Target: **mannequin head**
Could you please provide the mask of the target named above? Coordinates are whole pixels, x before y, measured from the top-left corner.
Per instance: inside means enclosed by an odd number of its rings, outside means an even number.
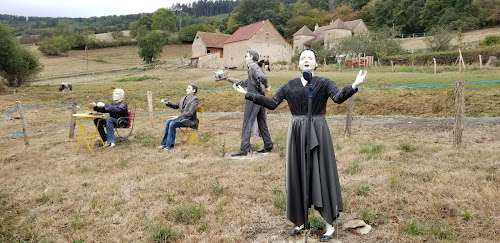
[[[246,65],[247,64],[249,64],[253,62],[257,62],[259,58],[259,54],[255,51],[253,50],[249,50],[245,56]]]
[[[124,97],[124,93],[123,89],[120,89],[118,88],[113,90],[113,101],[118,102],[123,101]]]
[[[317,59],[317,55],[315,51],[311,49],[306,49],[302,51],[299,56],[299,62],[298,64],[299,68],[301,71],[302,72],[307,69],[311,70],[311,71],[316,69],[317,67],[317,62],[316,64]]]
[[[196,94],[198,90],[197,86],[195,84],[191,83],[187,86],[187,87],[186,91],[187,95]]]

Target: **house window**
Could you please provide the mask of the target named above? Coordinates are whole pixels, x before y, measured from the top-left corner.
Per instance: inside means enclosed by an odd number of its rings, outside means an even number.
[[[269,39],[269,32],[266,32],[265,37],[267,39]]]
[[[210,50],[207,50],[207,53],[210,53]]]

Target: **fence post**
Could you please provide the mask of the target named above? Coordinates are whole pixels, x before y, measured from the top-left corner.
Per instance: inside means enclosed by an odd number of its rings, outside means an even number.
[[[23,131],[23,138],[26,146],[28,146],[29,145],[27,133],[25,117],[24,118],[24,113],[21,101],[16,101],[18,110],[19,110],[20,115],[22,123]]]
[[[72,105],[72,109],[70,121],[69,134],[69,138],[73,138],[74,136],[74,132],[76,123],[75,119],[73,115],[74,114],[76,113],[76,107],[77,103],[73,102]]]
[[[465,82],[463,81],[457,81],[456,83],[455,94],[455,121],[453,135],[454,133],[454,146],[457,147],[461,145],[462,141],[462,135],[464,128],[464,124],[465,102]]]
[[[358,69],[361,69],[361,56],[359,52],[358,55]]]
[[[436,60],[437,59],[433,58],[434,68],[434,74],[438,73],[437,72],[437,69]]]
[[[150,116],[151,127],[154,128],[153,117],[153,108],[152,93],[151,91],[147,91],[147,96],[148,102],[149,114],[150,112],[149,116]]]
[[[391,60],[391,64],[392,72],[394,72],[394,64],[393,60]]]
[[[352,118],[353,114],[354,102],[354,96],[351,96],[348,100],[348,111],[346,119],[345,136],[345,138],[350,138],[351,134]]]
[[[483,56],[479,55],[479,59],[480,69],[482,68],[482,57]]]

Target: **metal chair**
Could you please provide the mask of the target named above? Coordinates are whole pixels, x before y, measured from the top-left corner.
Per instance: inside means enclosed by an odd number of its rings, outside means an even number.
[[[117,137],[128,140],[128,137],[132,134],[133,130],[136,111],[136,107],[134,103],[132,110],[128,110],[128,117],[121,117],[117,119],[117,123],[118,125],[114,127],[114,130]],[[123,121],[128,121],[128,125],[126,126],[119,126],[119,124],[123,124],[125,122]]]

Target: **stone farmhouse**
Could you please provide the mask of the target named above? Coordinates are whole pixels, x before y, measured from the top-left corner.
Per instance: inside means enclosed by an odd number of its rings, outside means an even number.
[[[306,48],[310,48],[314,44],[322,44],[329,48],[335,43],[337,39],[344,37],[355,35],[367,30],[366,26],[362,19],[344,22],[339,19],[334,20],[329,25],[320,27],[319,27],[317,23],[313,32],[305,25],[295,33],[293,35],[294,39],[293,41],[294,51],[300,51]]]
[[[234,67],[240,69],[246,68],[244,57],[247,51],[251,49],[257,51],[260,56],[259,60],[269,60],[271,63],[281,61],[290,62],[293,52],[291,44],[286,41],[275,28],[269,20],[265,20],[239,28],[238,30],[231,35],[226,35],[214,33],[210,33],[198,32],[192,45],[192,49],[191,66],[210,68],[217,69],[217,68]]]

